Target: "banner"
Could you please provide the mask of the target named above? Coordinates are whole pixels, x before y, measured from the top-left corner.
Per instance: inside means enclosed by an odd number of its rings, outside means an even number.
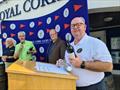
[[[51,3],[51,6],[47,6],[50,8],[51,12],[49,13],[47,13],[42,16],[42,15],[39,17],[35,17],[31,19],[27,19],[21,18],[21,20],[13,20],[3,21],[2,24],[2,33],[1,37],[2,39],[3,49],[5,46],[5,42],[6,38],[10,37],[14,38],[17,42],[18,43],[19,43],[18,36],[17,38],[17,33],[20,31],[24,31],[26,34],[26,40],[29,40],[33,42],[37,50],[37,55],[36,53],[37,61],[41,61],[45,62],[46,58],[46,52],[48,45],[49,44],[51,40],[50,39],[49,33],[50,29],[55,28],[61,38],[65,40],[69,38],[70,42],[71,41],[73,40],[72,36],[70,32],[70,25],[71,19],[75,18],[73,17],[81,16],[85,18],[87,26],[87,33],[89,32],[88,19],[88,13],[87,4],[87,0],[68,0],[70,1],[64,0],[56,0],[60,3],[62,3],[63,1],[64,5],[61,7],[58,6],[60,5],[54,5],[55,3],[52,4],[55,6],[57,6],[52,8],[57,8],[57,10],[51,10],[52,5]],[[66,1],[68,2],[65,3],[65,1]],[[38,12],[40,13],[42,13],[42,12]],[[45,10],[47,11],[49,10]],[[36,14],[37,12],[36,13],[33,14]]]
[[[3,52],[2,49],[2,39],[0,37],[0,55],[1,57]],[[0,21],[0,36],[1,34],[1,22],[3,21]]]

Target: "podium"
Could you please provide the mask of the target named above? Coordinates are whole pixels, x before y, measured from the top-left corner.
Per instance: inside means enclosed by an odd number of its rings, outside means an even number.
[[[23,61],[17,60],[17,61],[7,68],[6,72],[8,73],[8,90],[76,90],[76,80],[77,78],[71,74],[60,74],[44,72],[37,71],[36,68],[34,68],[36,64],[36,62],[30,61]]]

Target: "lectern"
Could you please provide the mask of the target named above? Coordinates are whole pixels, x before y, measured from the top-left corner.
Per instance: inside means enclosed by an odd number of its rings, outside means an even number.
[[[17,61],[7,68],[6,72],[8,73],[8,90],[76,90],[76,80],[77,78],[71,74],[64,74],[66,75],[62,74],[51,73],[45,72],[37,71],[35,67],[36,63],[37,62],[29,61],[23,61],[17,60]]]

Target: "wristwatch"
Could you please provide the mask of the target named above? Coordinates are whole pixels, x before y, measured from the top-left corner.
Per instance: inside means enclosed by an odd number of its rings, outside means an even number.
[[[85,67],[85,61],[82,61],[82,63],[80,67],[80,68],[84,69]]]

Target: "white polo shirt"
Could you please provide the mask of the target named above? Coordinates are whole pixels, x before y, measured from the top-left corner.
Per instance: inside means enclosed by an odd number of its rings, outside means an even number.
[[[112,59],[110,54],[105,44],[100,40],[96,38],[90,36],[89,37],[86,33],[85,36],[81,39],[79,43],[75,45],[73,41],[71,44],[74,48],[76,55],[80,57],[81,59],[82,60],[87,61],[91,61],[98,60],[104,62],[112,62]],[[76,82],[77,87],[87,86],[95,84],[101,81],[104,77],[104,72],[97,72],[85,69],[77,68],[76,68],[73,66],[72,65],[73,70],[72,68],[72,73],[78,77],[78,80]],[[66,52],[65,54],[65,58],[66,62],[70,64],[68,57],[68,53]],[[81,48],[82,48],[82,50],[79,54],[78,49]]]

